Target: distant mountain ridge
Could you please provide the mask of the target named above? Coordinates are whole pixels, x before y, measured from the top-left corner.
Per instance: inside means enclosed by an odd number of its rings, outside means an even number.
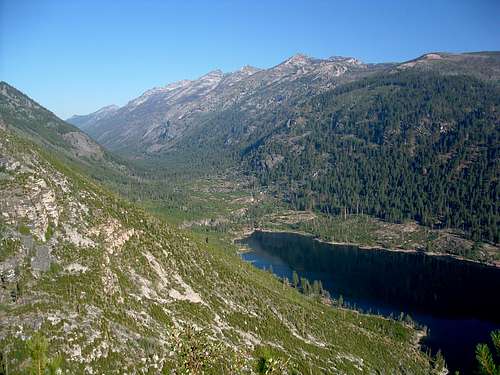
[[[296,55],[271,68],[252,72],[242,77],[215,71],[195,80],[149,91],[85,131],[104,145],[128,158],[142,158],[148,163],[184,173],[193,169],[219,172],[230,168],[259,178],[261,185],[272,185],[284,199],[299,209],[315,209],[336,215],[342,212],[363,212],[389,221],[398,222],[410,219],[429,226],[460,229],[467,237],[499,243],[499,145],[500,52],[484,52],[457,54],[434,52],[400,64],[364,64],[353,58],[316,59],[303,55]]]
[[[114,108],[103,116],[101,110],[85,116],[74,116],[67,121],[80,127],[103,145],[113,150],[127,149],[131,148],[141,152],[155,152],[172,147],[182,134],[186,133],[202,115],[225,110],[234,105],[241,105],[251,117],[255,111],[272,111],[286,102],[292,102],[303,96],[314,95],[333,87],[338,80],[348,73],[361,73],[371,69],[354,58],[334,57],[326,59],[317,59],[298,54],[271,68],[263,69],[246,66],[237,71],[230,73],[215,70],[195,80],[183,80],[149,90],[119,109]]]
[[[104,107],[103,107],[96,111],[90,114],[86,115],[74,115],[66,120],[68,122],[80,128],[86,128],[108,116],[109,116],[116,112],[120,107],[116,105],[109,105]]]
[[[335,56],[324,59],[313,58],[302,54],[297,54],[268,69],[262,69],[246,66],[237,71],[230,73],[214,70],[195,80],[183,80],[148,90],[122,107],[108,106],[88,115],[71,117],[67,121],[81,128],[104,146],[128,156],[152,155],[177,149],[181,143],[189,143],[190,135],[200,131],[201,124],[220,112],[235,109],[238,114],[238,133],[243,133],[244,137],[252,137],[257,131],[254,119],[264,112],[286,111],[311,97],[330,90],[339,85],[371,74],[411,69],[421,71],[439,71],[444,74],[469,74],[481,79],[497,81],[500,77],[500,54],[496,52],[484,52],[457,54],[433,52],[403,63],[365,64],[355,58]],[[227,136],[224,142],[231,144],[240,142],[238,138]]]

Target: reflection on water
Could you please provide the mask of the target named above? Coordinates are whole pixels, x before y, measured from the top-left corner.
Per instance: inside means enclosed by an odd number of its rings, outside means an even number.
[[[444,256],[429,256],[422,253],[397,252],[380,249],[361,249],[355,246],[333,245],[317,241],[310,237],[291,233],[274,233],[257,231],[242,241],[253,250],[243,254],[243,258],[260,268],[271,268],[277,276],[291,278],[293,270],[310,280],[321,280],[325,289],[335,298],[340,295],[352,306],[374,313],[397,316],[402,311],[410,315],[417,322],[428,327],[430,332],[424,344],[434,352],[441,349],[451,370],[461,369],[461,373],[469,373],[474,363],[474,350],[476,343],[488,341],[491,330],[500,328],[500,269],[459,260]]]

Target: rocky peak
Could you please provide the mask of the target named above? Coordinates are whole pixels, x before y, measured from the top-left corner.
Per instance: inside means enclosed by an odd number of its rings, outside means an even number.
[[[261,69],[248,65],[246,65],[244,66],[238,70],[238,72],[247,75],[251,75],[261,70]]]
[[[112,115],[120,109],[120,107],[116,105],[110,105],[103,107],[94,112],[87,115],[74,115],[65,120],[78,127],[83,128],[88,125]]]
[[[301,66],[306,65],[312,62],[312,58],[304,54],[298,53],[289,58],[282,63],[286,65],[290,65]]]
[[[335,62],[351,64],[356,65],[361,65],[362,63],[361,61],[357,59],[352,57],[338,56],[332,56],[328,58],[327,61],[331,62]]]
[[[425,65],[434,61],[441,60],[445,59],[447,57],[443,54],[439,53],[427,53],[415,59],[411,60],[399,65],[398,68],[399,69],[413,68],[413,67]],[[453,56],[448,54],[448,57]]]
[[[212,71],[202,76],[197,80],[199,81],[203,81],[210,80],[208,81],[218,80],[222,79],[222,78],[224,75],[223,71],[219,69],[217,69]]]
[[[159,94],[167,94],[173,91],[187,87],[197,82],[202,81],[206,81],[215,80],[217,76],[224,74],[220,71],[213,71],[203,76],[196,80],[179,80],[162,87],[155,87],[146,91],[139,97],[129,102],[126,106],[129,110],[133,109],[147,101],[152,97],[154,97]]]
[[[119,109],[119,106],[112,104],[114,105],[110,105],[102,107],[102,108],[95,112],[95,114],[104,114],[108,113],[113,112]]]
[[[129,110],[133,109],[138,106],[147,101],[150,97],[163,91],[168,91],[168,88],[162,87],[155,87],[146,91],[141,95],[137,98],[130,101],[129,101],[125,107]]]
[[[421,59],[430,60],[438,60],[443,59],[443,56],[441,54],[437,53],[429,53],[422,56]]]
[[[166,85],[164,88],[167,91],[171,91],[185,86],[192,82],[193,81],[189,80],[185,79],[186,80],[182,80],[171,83]]]

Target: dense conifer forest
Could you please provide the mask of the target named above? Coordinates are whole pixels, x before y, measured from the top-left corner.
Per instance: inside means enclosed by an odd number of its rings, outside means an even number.
[[[450,227],[462,229],[472,238],[498,242],[499,198],[499,117],[500,91],[497,85],[484,82],[468,76],[444,76],[434,73],[399,72],[394,74],[380,75],[341,86],[310,101],[300,115],[303,125],[286,126],[268,139],[258,141],[242,158],[249,160],[248,167],[250,171],[256,171],[262,184],[278,184],[286,198],[298,209],[316,209],[337,215],[362,212],[395,222],[414,219],[425,225],[435,227]]]

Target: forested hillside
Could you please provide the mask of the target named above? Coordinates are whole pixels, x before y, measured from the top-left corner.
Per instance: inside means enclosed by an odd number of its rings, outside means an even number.
[[[500,91],[498,86],[467,76],[446,76],[431,72],[402,71],[395,73],[379,75],[345,85],[315,98],[296,115],[291,126],[281,128],[279,132],[258,142],[243,155],[250,171],[257,172],[263,184],[278,184],[286,197],[299,209],[315,208],[336,214],[366,213],[396,222],[408,219],[416,219],[424,225],[461,228],[474,238],[499,242],[499,159]]]
[[[122,155],[151,168],[182,174],[217,174],[238,171],[257,177],[263,186],[271,186],[297,209],[317,209],[329,214],[346,216],[351,213],[365,213],[394,223],[411,219],[434,228],[455,228],[471,239],[499,242],[499,209],[499,161],[499,99],[500,55],[494,51],[465,54],[431,53],[401,64],[371,65],[347,58],[314,59],[297,55],[270,69],[228,75],[210,74],[195,81],[184,81],[149,91],[106,119],[92,125],[97,137],[108,137],[106,127],[112,127],[114,132],[125,131],[127,140]],[[133,126],[135,135],[123,129]],[[146,139],[155,147],[143,146]],[[155,121],[143,120],[153,115]],[[158,121],[167,126],[162,131]]]

